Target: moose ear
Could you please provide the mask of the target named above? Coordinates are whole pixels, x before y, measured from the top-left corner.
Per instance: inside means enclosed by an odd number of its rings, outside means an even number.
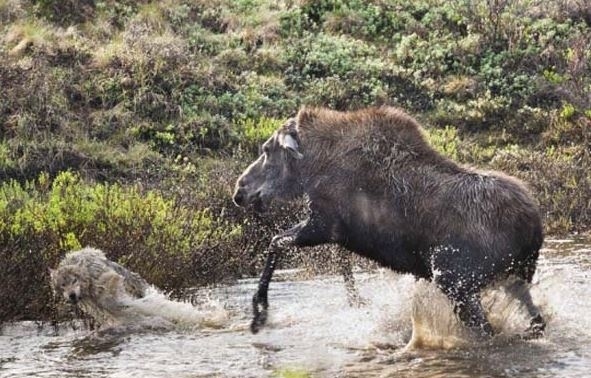
[[[288,151],[294,158],[299,160],[303,158],[303,154],[299,151],[299,145],[296,139],[290,134],[285,134],[281,140],[281,146],[286,149],[288,150]]]

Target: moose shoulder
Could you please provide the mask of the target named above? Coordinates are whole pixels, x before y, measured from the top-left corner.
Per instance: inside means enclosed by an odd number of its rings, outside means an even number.
[[[274,200],[288,201],[302,195],[309,196],[310,217],[272,240],[258,291],[253,300],[255,318],[252,327],[255,332],[265,323],[267,306],[267,290],[279,252],[285,245],[310,246],[326,243],[336,243],[355,253],[365,256],[391,269],[433,281],[451,300],[460,319],[478,334],[491,335],[493,331],[483,312],[479,294],[482,288],[496,280],[510,276],[518,277],[510,289],[526,306],[532,318],[528,334],[539,336],[546,326],[527,289],[534,273],[543,235],[539,211],[524,185],[516,179],[497,172],[483,172],[461,166],[441,155],[428,144],[418,123],[403,111],[386,106],[351,112],[339,112],[325,109],[303,108],[295,118],[289,120],[264,143],[262,155],[247,168],[237,181],[234,202],[240,206],[252,205],[257,211],[263,211]]]

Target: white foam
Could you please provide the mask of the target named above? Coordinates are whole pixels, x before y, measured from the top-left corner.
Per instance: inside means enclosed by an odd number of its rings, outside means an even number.
[[[208,300],[205,304],[198,306],[194,306],[189,303],[170,300],[169,298],[152,287],[143,298],[133,298],[129,297],[125,298],[123,302],[127,306],[125,310],[130,319],[141,317],[142,324],[149,326],[152,324],[159,328],[165,328],[186,329],[207,327],[212,328],[221,328],[227,325],[229,321],[229,315],[220,302],[213,300]]]
[[[308,344],[302,353],[310,353],[309,361],[316,355],[322,355],[325,364],[327,360],[326,345],[332,343],[354,349],[363,349],[384,346],[411,349],[455,348],[479,342],[474,336],[459,320],[455,314],[450,300],[432,283],[416,279],[409,275],[398,275],[385,270],[377,274],[357,276],[361,296],[367,303],[359,308],[349,307],[340,282],[316,281],[298,283],[296,287],[278,287],[282,285],[294,285],[289,283],[275,283],[275,292],[270,294],[271,307],[267,327],[263,329],[264,342],[270,345],[279,345],[290,339],[307,339]],[[505,291],[501,285],[485,290],[482,294],[482,302],[485,312],[495,331],[502,338],[510,338],[523,333],[529,325],[529,316],[521,302]],[[290,298],[277,298],[277,293],[290,293]],[[337,361],[329,360],[331,364]]]

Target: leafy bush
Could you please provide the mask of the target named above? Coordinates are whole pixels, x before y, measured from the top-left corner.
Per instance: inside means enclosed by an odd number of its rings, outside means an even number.
[[[46,174],[22,185],[13,180],[0,184],[0,236],[3,257],[2,275],[9,286],[3,287],[0,296],[4,299],[11,298],[12,307],[0,316],[1,321],[13,314],[27,314],[26,306],[33,302],[39,309],[50,308],[51,296],[47,295],[47,268],[55,266],[67,251],[89,245],[105,250],[109,258],[119,262],[139,273],[148,281],[169,292],[179,292],[189,286],[231,277],[242,263],[238,255],[229,256],[241,234],[241,226],[220,218],[207,208],[191,208],[174,199],[168,199],[156,191],[143,191],[140,186],[121,186],[117,184],[84,183],[77,174],[63,172],[52,181]],[[18,285],[24,280],[29,281],[35,276],[36,284]]]
[[[548,146],[545,151],[539,151],[533,152],[521,149],[499,153],[491,163],[495,168],[510,172],[524,179],[531,187],[541,206],[541,210],[545,220],[545,227],[547,234],[573,232],[584,230],[591,224],[591,206],[590,197],[591,179],[587,168],[591,162],[591,155],[588,148],[570,147],[558,147]]]
[[[288,66],[285,72],[285,83],[300,92],[304,103],[327,106],[338,109],[350,109],[364,106],[391,103],[403,105],[412,108],[429,108],[430,100],[423,90],[409,79],[407,73],[401,68],[382,60],[377,49],[365,42],[344,36],[336,37],[321,33],[319,34],[308,34],[292,43],[285,53]]]
[[[437,128],[429,129],[427,135],[429,143],[436,149],[444,155],[452,159],[457,161],[459,156],[458,154],[459,144],[460,142],[457,133],[457,129],[451,126],[447,126],[441,129]]]
[[[282,125],[283,121],[269,118],[261,118],[260,120],[256,121],[248,119],[238,125],[238,134],[240,142],[240,146],[253,153],[257,153],[261,144],[272,135],[274,131],[278,129]]]
[[[35,7],[36,12],[41,16],[55,22],[62,24],[77,23],[85,21],[91,17],[94,11],[96,5],[94,0],[31,0]]]

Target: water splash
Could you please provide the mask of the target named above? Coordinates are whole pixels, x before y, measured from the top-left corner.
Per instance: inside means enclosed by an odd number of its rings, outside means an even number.
[[[413,349],[429,348],[434,349],[447,349],[472,346],[483,342],[461,323],[454,313],[452,303],[442,292],[431,283],[421,281],[416,284],[415,293],[412,300],[411,318],[412,322],[412,336],[406,348]],[[510,284],[510,280],[485,289],[482,293],[482,304],[486,315],[496,334],[496,342],[503,340],[509,340],[522,335],[528,326],[530,320],[526,310],[520,300],[506,291],[506,286]]]
[[[126,306],[125,312],[132,318],[136,318],[136,324],[140,321],[141,325],[150,328],[181,329],[191,329],[207,327],[212,328],[222,328],[228,325],[230,317],[228,312],[219,301],[211,299],[197,306],[184,302],[172,301],[156,289],[151,288],[144,297],[138,299],[134,298],[126,298],[124,302]]]
[[[591,294],[589,242],[573,247],[567,243],[553,244],[543,252],[531,294],[548,322],[546,335],[539,340],[527,341],[513,338],[528,326],[528,318],[520,303],[498,286],[483,294],[483,304],[494,328],[500,335],[490,342],[478,343],[465,334],[446,297],[431,284],[385,271],[355,275],[360,293],[367,304],[359,308],[349,308],[341,276],[317,277],[312,280],[296,280],[292,274],[281,277],[271,285],[269,326],[254,336],[248,331],[251,299],[257,285],[257,279],[244,280],[237,284],[195,293],[203,298],[198,306],[167,304],[168,298],[156,296],[134,304],[136,313],[144,306],[149,317],[177,318],[176,328],[163,331],[144,330],[100,343],[80,341],[89,331],[62,329],[57,335],[47,330],[38,331],[34,324],[19,324],[4,329],[0,335],[0,375],[12,376],[69,377],[86,375],[95,377],[128,376],[188,377],[203,376],[236,377],[269,377],[280,371],[304,371],[315,377],[371,377],[400,376],[416,378],[437,376],[472,377],[486,376],[539,378],[562,377],[572,378],[586,376],[591,368]],[[423,346],[413,345],[413,320],[423,324]],[[207,327],[209,317],[217,319],[217,308],[227,312],[221,317],[222,329]],[[201,313],[194,318],[193,310]]]

